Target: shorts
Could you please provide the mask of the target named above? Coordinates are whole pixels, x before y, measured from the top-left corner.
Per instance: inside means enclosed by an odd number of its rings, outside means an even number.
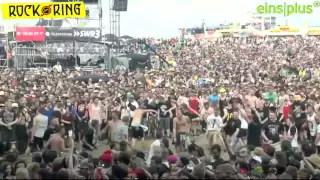
[[[198,115],[197,114],[189,113],[185,113],[184,115],[189,117],[190,119],[191,120],[195,118],[198,118]]]
[[[209,143],[218,143],[218,140],[220,144],[224,144],[222,135],[220,131],[208,131],[206,135],[207,138]],[[213,144],[209,144],[210,146]]]
[[[158,127],[157,124],[157,117],[151,116],[149,116],[148,123],[149,130],[150,129],[156,129]]]
[[[0,129],[0,139],[2,143],[10,143],[8,142],[12,143],[16,142],[16,131],[15,133],[16,128],[14,124],[13,126],[12,124],[11,129],[9,129],[6,127],[1,126]]]
[[[160,118],[159,121],[159,129],[161,130],[165,130],[170,129],[170,118]]]
[[[186,136],[186,132],[177,132],[176,135],[176,143],[175,141],[176,144],[174,145],[178,146],[181,145],[182,141],[185,140]]]
[[[144,137],[144,133],[143,128],[139,126],[140,127],[135,127],[137,126],[133,127],[129,127],[131,128],[131,132],[132,138],[135,138],[136,139]]]
[[[73,130],[73,128],[72,124],[64,124],[65,132],[65,136],[63,137],[67,138],[68,136],[68,132],[69,130]]]
[[[237,136],[238,138],[242,138],[247,136],[247,133],[248,129],[243,129],[241,128]]]

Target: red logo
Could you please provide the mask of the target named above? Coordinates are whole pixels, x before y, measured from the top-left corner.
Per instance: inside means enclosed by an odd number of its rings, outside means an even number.
[[[43,27],[16,27],[16,41],[28,41],[41,42],[45,41],[45,28]]]

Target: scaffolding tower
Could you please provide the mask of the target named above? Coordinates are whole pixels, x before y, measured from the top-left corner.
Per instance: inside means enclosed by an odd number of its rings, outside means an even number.
[[[120,48],[120,38],[119,40],[120,34],[120,11],[115,10],[114,7],[114,1],[117,1],[115,0],[109,0],[109,18],[110,34],[112,45],[112,46],[117,47],[117,52],[119,52]]]
[[[90,28],[94,27],[100,30],[100,38],[102,35],[102,31],[103,27],[102,22],[102,0],[96,0],[98,1],[86,2],[85,0],[85,5],[87,16],[83,19],[79,19],[73,18],[63,19],[62,25],[67,24],[69,28]],[[37,55],[46,59],[45,67],[49,67],[47,58],[50,53],[53,49],[58,49],[55,47],[50,47],[46,40],[40,47],[36,43],[31,42],[32,46],[19,46],[17,41],[14,43],[13,48],[14,53],[17,59],[16,64],[15,62],[15,67],[19,67],[24,65],[27,58],[32,64],[37,66],[45,63],[37,63],[33,60]],[[63,52],[64,55],[73,55],[74,58],[80,52],[80,48],[76,46],[81,44],[80,42],[76,42],[75,39],[72,43],[72,52]],[[93,42],[89,41],[85,43],[84,48],[87,50],[91,50],[90,45]],[[55,27],[53,23],[54,19],[51,19],[47,25],[44,26]],[[81,56],[86,56],[84,57],[90,56],[90,54],[78,55]],[[102,51],[103,48],[99,48],[99,52]],[[51,0],[57,2],[60,0]],[[76,2],[79,0],[71,0]],[[65,29],[65,26],[61,27]],[[59,44],[59,41],[55,42]],[[6,62],[6,67],[8,64]],[[56,26],[59,27],[61,26]]]
[[[10,64],[9,59],[10,61],[12,54],[11,56],[9,41],[9,33],[5,33],[5,38],[1,39],[0,40],[1,46],[3,47],[0,47],[2,49],[0,50],[5,52],[0,52],[4,54],[4,56],[1,56],[0,54],[0,72],[1,72],[6,69],[9,68],[9,62]]]

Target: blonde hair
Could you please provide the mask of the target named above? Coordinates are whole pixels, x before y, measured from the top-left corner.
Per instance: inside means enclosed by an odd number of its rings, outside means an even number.
[[[15,176],[16,174],[16,179],[30,179],[28,169],[26,168],[18,168],[16,171]]]
[[[40,170],[40,167],[38,163],[32,162],[33,163],[29,163],[26,168],[30,174],[31,171],[31,173],[37,171],[39,168]]]

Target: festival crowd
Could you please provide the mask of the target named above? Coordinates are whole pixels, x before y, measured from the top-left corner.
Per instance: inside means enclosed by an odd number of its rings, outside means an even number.
[[[167,69],[109,73],[104,70],[95,70],[91,76],[87,76],[81,69],[74,70],[64,69],[59,64],[49,69],[41,69],[25,71],[5,70],[0,73],[0,157],[0,177],[4,179],[320,179],[320,156],[320,133],[319,44],[320,40],[316,37],[274,37],[262,38],[258,37],[242,38],[225,37],[213,42],[204,40],[187,40],[183,39],[176,41],[158,41],[152,45],[157,47],[157,52],[175,65]],[[147,153],[137,147],[137,143],[144,143],[147,139],[152,141]],[[96,157],[95,152],[104,145],[108,143],[108,148]],[[199,144],[201,138],[205,138],[206,144]]]

